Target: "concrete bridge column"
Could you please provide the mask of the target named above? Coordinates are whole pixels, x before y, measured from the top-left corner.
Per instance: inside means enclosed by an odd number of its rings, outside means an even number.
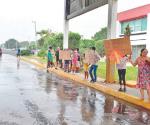
[[[69,29],[69,20],[64,20],[64,33],[63,37],[64,35],[63,42],[63,49],[68,49],[68,41],[69,37],[68,39]]]
[[[117,38],[116,37],[116,30],[117,14],[117,5],[118,1],[116,0],[108,0],[108,19],[107,34],[107,39]],[[114,62],[107,57],[106,60],[106,82],[111,83],[115,82],[115,62]]]
[[[66,19],[66,10],[67,12],[66,7],[66,0],[64,0],[64,26],[63,39],[63,49],[68,49],[68,41],[69,27],[69,20]]]

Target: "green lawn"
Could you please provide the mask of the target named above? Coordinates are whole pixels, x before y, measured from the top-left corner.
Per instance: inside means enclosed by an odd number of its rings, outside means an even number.
[[[24,56],[27,58],[31,59],[35,59],[42,63],[47,63],[47,59],[46,58],[42,58],[37,56],[32,55],[30,56]]]
[[[138,67],[131,67],[133,66],[129,67],[131,66],[127,67],[126,76],[126,80],[132,80],[136,81],[137,75],[137,71],[138,73],[137,68]],[[106,63],[104,62],[99,62],[99,65],[97,73],[98,73],[98,76],[105,79],[106,75]],[[115,79],[118,80],[118,77],[117,68],[115,74]]]

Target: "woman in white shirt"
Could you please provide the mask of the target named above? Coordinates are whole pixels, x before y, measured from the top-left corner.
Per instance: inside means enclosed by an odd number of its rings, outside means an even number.
[[[126,63],[128,62],[128,58],[126,55],[124,56],[120,59],[120,61],[116,66],[118,70],[119,82],[120,86],[119,91],[124,91],[125,93],[126,89],[126,82],[125,78],[126,72]],[[124,87],[124,89],[122,89],[122,84]]]

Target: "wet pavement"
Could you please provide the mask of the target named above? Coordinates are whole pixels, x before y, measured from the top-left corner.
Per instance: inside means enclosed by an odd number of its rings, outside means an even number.
[[[16,58],[12,56],[8,55],[3,55],[0,59],[0,121],[0,125],[150,125],[150,112],[147,111],[138,107],[135,107],[126,103],[88,88],[75,83],[66,79],[63,79],[53,74],[47,73],[46,72],[26,63],[22,62],[16,63],[18,62]]]

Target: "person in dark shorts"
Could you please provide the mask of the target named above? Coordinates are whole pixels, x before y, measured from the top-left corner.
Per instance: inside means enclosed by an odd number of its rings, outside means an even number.
[[[16,53],[17,57],[20,57],[21,53],[21,51],[18,47],[17,51],[17,55]]]
[[[64,60],[64,71],[66,72],[70,72],[69,63],[70,65],[70,60]]]
[[[116,66],[118,70],[119,82],[120,86],[119,91],[124,91],[125,93],[126,89],[126,78],[125,80],[126,72],[126,64],[129,60],[129,56],[128,58],[127,55],[123,55],[125,56],[122,56],[119,63],[117,64],[116,65]],[[124,86],[124,88],[121,87]]]
[[[59,58],[59,54],[60,48],[58,47],[55,53],[56,61],[56,68],[59,67],[60,62]]]

